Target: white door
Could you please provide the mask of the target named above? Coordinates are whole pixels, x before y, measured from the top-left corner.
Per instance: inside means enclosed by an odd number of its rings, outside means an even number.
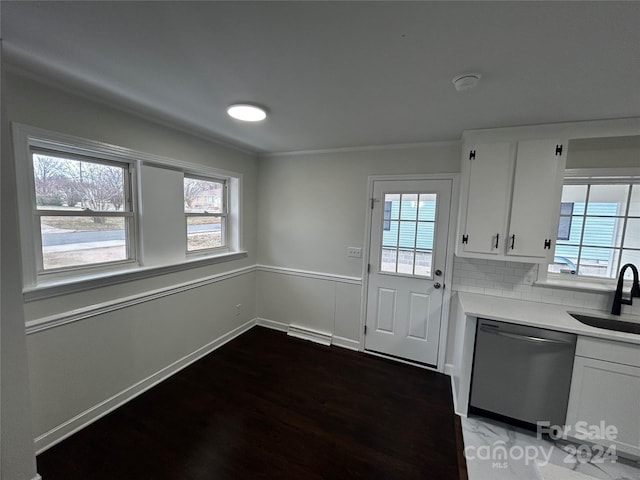
[[[442,307],[447,244],[452,188],[452,180],[397,180],[397,181],[374,181],[372,209],[367,308],[365,335],[365,349],[433,366],[437,365],[440,332],[442,320]]]

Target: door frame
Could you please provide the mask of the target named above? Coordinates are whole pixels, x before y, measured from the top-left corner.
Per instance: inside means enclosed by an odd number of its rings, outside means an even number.
[[[416,174],[394,175],[376,175],[368,176],[368,181],[366,205],[365,234],[363,244],[362,281],[360,319],[360,335],[359,350],[365,353],[392,359],[396,361],[413,365],[426,369],[445,373],[445,367],[450,310],[451,290],[453,278],[453,266],[458,214],[460,173],[445,173],[443,174]],[[437,365],[435,369],[428,366],[371,352],[365,350],[365,342],[364,329],[366,322],[368,289],[369,283],[368,266],[370,255],[372,222],[373,210],[370,206],[373,195],[374,181],[402,181],[404,180],[450,180],[452,184],[449,223],[447,230],[446,255],[444,281],[445,288],[443,294]]]

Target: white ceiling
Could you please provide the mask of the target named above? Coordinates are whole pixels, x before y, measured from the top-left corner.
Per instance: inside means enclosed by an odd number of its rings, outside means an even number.
[[[46,76],[73,90],[168,121],[183,128],[260,152],[291,151],[458,139],[463,129],[569,121],[640,116],[640,2],[345,2],[188,2],[6,1],[0,2],[5,59],[14,66]],[[235,101],[256,101],[271,110],[269,120],[260,124],[242,124],[227,117],[226,106]],[[451,83],[453,76],[470,71],[483,74],[477,89],[457,93]]]

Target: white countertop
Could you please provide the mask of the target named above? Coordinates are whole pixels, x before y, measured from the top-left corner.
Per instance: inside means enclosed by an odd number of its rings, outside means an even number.
[[[614,316],[598,311],[515,299],[463,292],[458,292],[459,300],[465,315],[517,324],[543,328],[604,339],[632,343],[640,345],[640,335],[597,328],[586,325],[571,317],[567,312],[577,312],[600,317],[640,323],[640,317],[633,315]]]

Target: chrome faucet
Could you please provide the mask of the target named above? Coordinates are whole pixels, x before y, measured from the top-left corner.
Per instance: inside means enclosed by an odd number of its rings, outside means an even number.
[[[612,315],[621,315],[621,304],[632,305],[633,296],[640,297],[640,287],[638,270],[635,265],[628,263],[622,267],[619,274],[616,292],[615,292],[613,304],[611,312]],[[624,283],[624,275],[627,268],[631,268],[633,273],[633,281],[631,291],[628,299],[623,298],[622,292]]]

